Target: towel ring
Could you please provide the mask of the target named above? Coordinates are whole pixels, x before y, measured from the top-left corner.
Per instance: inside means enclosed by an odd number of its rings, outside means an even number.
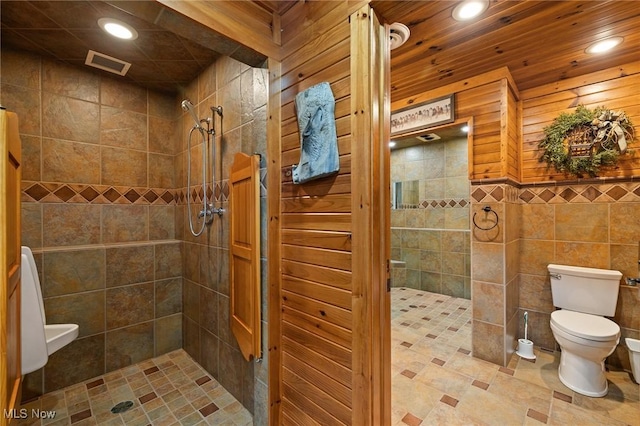
[[[485,228],[482,227],[477,224],[475,219],[477,212],[474,212],[472,219],[473,223],[475,227],[481,230],[487,231],[492,229],[496,227],[498,225],[499,219],[497,212],[493,210],[490,206],[486,206],[482,208],[482,210],[487,213],[491,212],[495,215],[496,219],[495,223],[491,227]]]

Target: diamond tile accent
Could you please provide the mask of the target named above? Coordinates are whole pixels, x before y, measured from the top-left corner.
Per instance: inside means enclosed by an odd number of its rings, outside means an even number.
[[[520,195],[519,198],[526,202],[528,202],[535,198],[535,195],[528,190],[524,190]]]
[[[228,198],[229,194],[229,186],[227,181],[224,181],[222,184],[222,193],[225,198]]]
[[[54,192],[55,195],[65,202],[72,198],[72,197],[77,194],[72,189],[65,185],[61,187],[61,188]]]
[[[546,202],[548,202],[553,198],[555,197],[555,193],[552,191],[548,189],[546,189],[538,196]]]
[[[497,201],[502,201],[502,200],[504,197],[504,191],[502,187],[500,186],[499,186],[491,192],[491,194],[495,199]]]
[[[561,198],[562,198],[567,201],[571,201],[573,199],[578,195],[574,190],[570,188],[566,188],[559,194]]]
[[[169,191],[165,191],[162,195],[161,197],[164,202],[168,204],[172,202],[174,199],[174,194],[173,194]]]
[[[472,198],[479,202],[486,196],[486,192],[481,189],[482,188],[476,188],[472,193]]]
[[[132,189],[125,193],[124,197],[132,203],[136,201],[140,198],[140,194],[138,194],[138,192],[133,189]]]
[[[49,194],[49,191],[45,188],[39,184],[36,184],[23,191],[27,194],[32,198],[38,201],[45,197],[45,196]]]
[[[151,203],[152,203],[158,199],[158,195],[152,190],[148,190],[144,195],[144,198]]]
[[[592,186],[588,186],[581,194],[582,196],[586,198],[590,201],[593,201],[601,195],[602,193],[594,187]]]
[[[88,201],[90,202],[92,201],[100,195],[101,194],[92,187],[90,186],[80,192],[80,195]]]
[[[103,194],[104,197],[111,202],[115,202],[119,197],[120,199],[121,194],[118,193],[115,189],[111,188],[106,191]]]
[[[614,185],[608,192],[607,190],[607,195],[617,201],[627,194],[628,192],[627,190],[617,185]]]

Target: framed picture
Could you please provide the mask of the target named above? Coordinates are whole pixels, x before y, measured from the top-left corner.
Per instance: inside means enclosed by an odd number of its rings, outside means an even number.
[[[391,136],[395,135],[421,129],[432,127],[438,125],[452,122],[455,120],[454,113],[454,95],[453,94],[423,103],[406,107],[391,113]]]

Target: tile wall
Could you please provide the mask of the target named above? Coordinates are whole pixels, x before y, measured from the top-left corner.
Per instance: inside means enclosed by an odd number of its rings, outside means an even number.
[[[263,184],[261,197],[262,245],[261,260],[262,264],[263,360],[259,363],[245,361],[230,330],[229,309],[229,264],[228,235],[230,210],[227,202],[229,172],[235,153],[242,152],[248,154],[261,153],[261,168],[266,165],[266,104],[268,92],[268,70],[251,68],[237,61],[226,57],[218,60],[195,79],[187,88],[183,96],[191,100],[198,108],[200,117],[211,117],[210,107],[222,105],[224,118],[215,117],[216,134],[215,145],[217,153],[216,186],[207,190],[216,197],[216,206],[225,208],[224,216],[215,218],[200,237],[194,237],[189,230],[188,211],[186,203],[187,177],[187,145],[191,147],[192,192],[197,200],[201,200],[200,187],[202,181],[200,165],[201,149],[211,152],[211,146],[203,147],[201,138],[193,138],[188,144],[188,133],[193,124],[191,117],[183,114],[180,139],[181,145],[176,158],[176,177],[179,190],[177,212],[177,237],[184,241],[183,260],[184,282],[184,349],[209,372],[254,415],[254,424],[268,424],[267,378],[266,268],[266,191]],[[195,226],[199,225],[196,216],[203,206],[193,203],[191,213]],[[266,169],[261,169],[261,181],[265,183]],[[212,176],[209,169],[206,176]]]
[[[517,305],[517,326],[516,339],[524,336],[523,313],[527,310],[529,317],[529,338],[538,346],[549,349],[558,349],[549,326],[550,313],[554,311],[547,265],[551,263],[618,270],[626,277],[637,277],[640,239],[640,224],[637,220],[637,212],[640,207],[640,183],[634,180],[594,180],[585,182],[513,186],[508,198],[504,190],[505,184],[473,185],[472,198],[474,211],[485,205],[491,205],[500,213],[507,208],[504,226],[508,242],[501,248],[495,243],[498,253],[491,255],[484,244],[474,239],[473,269],[488,265],[487,270],[509,269],[508,277],[516,275],[517,291],[507,291],[507,297],[487,291],[485,282],[473,292],[474,320],[482,321],[478,317],[488,306],[492,306],[494,320],[499,320],[502,311],[509,318]],[[607,362],[615,366],[630,369],[629,360],[623,337],[640,338],[640,290],[623,284],[620,287],[616,314],[613,319],[621,328],[621,343]],[[491,335],[497,343],[501,334],[505,339],[505,353],[510,350],[509,341],[515,327],[507,322],[507,329],[487,327],[487,335],[478,336],[479,340],[488,341]],[[499,321],[493,321],[490,325],[499,327]],[[505,252],[500,263],[500,252],[502,248]],[[500,236],[496,235],[496,241],[501,241]],[[519,218],[510,222],[510,217]]]
[[[1,93],[3,105],[18,113],[23,147],[23,217],[22,242],[33,249],[38,264],[48,323],[77,323],[80,327],[79,338],[50,357],[44,368],[27,376],[23,387],[25,398],[52,391],[182,347],[182,249],[175,232],[175,159],[177,107],[173,98],[83,70],[36,56],[2,49]]]
[[[457,297],[470,298],[470,247],[469,214],[468,147],[466,138],[432,142],[392,151],[391,156],[391,183],[418,180],[419,203],[409,208],[391,209],[391,258],[405,262],[402,268],[394,268],[392,285],[398,287],[404,286]]]
[[[472,275],[471,279],[472,293],[472,319],[473,323],[472,348],[474,356],[503,366],[507,365],[511,356],[514,351],[518,324],[519,250],[520,239],[519,235],[520,217],[518,210],[518,191],[516,187],[507,182],[502,184],[488,185],[473,185],[471,194],[472,208]],[[491,210],[485,211],[488,206]]]

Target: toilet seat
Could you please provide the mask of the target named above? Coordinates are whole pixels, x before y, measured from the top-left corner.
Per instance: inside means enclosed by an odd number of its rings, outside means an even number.
[[[600,342],[613,341],[617,340],[620,334],[620,328],[616,323],[604,317],[567,310],[557,310],[551,313],[551,324],[567,334],[587,340]]]

